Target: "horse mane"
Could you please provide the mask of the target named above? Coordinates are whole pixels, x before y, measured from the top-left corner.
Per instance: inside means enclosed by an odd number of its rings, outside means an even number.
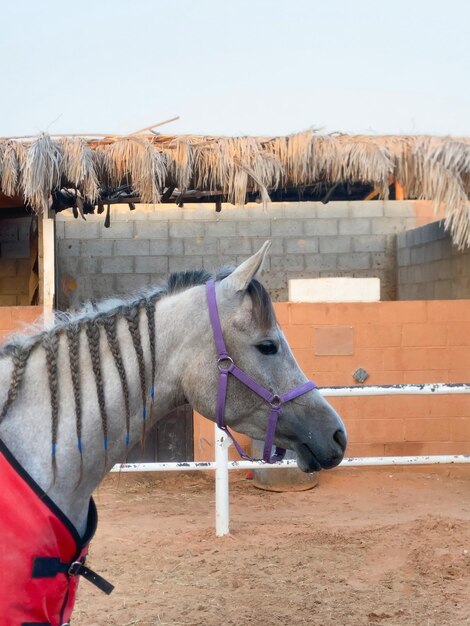
[[[208,282],[214,276],[205,270],[190,270],[171,274],[163,287],[138,293],[128,298],[109,298],[102,301],[89,303],[76,313],[63,312],[58,315],[58,319],[50,328],[34,334],[14,336],[12,340],[0,348],[0,358],[12,358],[13,368],[7,397],[0,412],[0,422],[5,418],[10,408],[18,396],[30,356],[37,347],[44,349],[51,405],[51,450],[53,467],[55,471],[59,410],[57,357],[60,337],[66,336],[75,408],[77,446],[82,461],[82,420],[80,370],[79,363],[81,334],[84,329],[91,359],[103,432],[103,444],[106,462],[108,443],[108,420],[104,390],[104,374],[101,363],[100,344],[101,328],[103,328],[119,377],[123,394],[126,416],[126,446],[129,445],[130,414],[128,381],[117,333],[117,322],[123,319],[127,322],[138,363],[142,400],[143,438],[145,434],[145,420],[147,413],[147,397],[145,364],[139,322],[141,312],[146,316],[149,337],[151,358],[151,403],[154,398],[154,385],[156,369],[155,354],[155,303],[162,298]],[[260,282],[254,279],[249,283],[247,290],[253,302],[253,314],[258,324],[265,330],[275,324],[275,315],[269,294]],[[215,279],[220,281],[232,272],[234,268],[223,268],[216,273]]]

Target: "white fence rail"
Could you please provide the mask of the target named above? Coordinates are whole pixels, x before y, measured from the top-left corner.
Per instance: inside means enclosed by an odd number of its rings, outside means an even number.
[[[297,467],[297,462],[293,460],[285,460],[279,463],[267,464],[262,461],[228,461],[228,449],[231,443],[229,438],[215,424],[215,462],[142,463],[131,463],[115,465],[112,472],[201,471],[215,470],[216,498],[216,536],[222,536],[229,533],[229,470],[268,469],[275,469],[291,467]],[[456,384],[435,383],[425,384],[391,385],[355,387],[337,387],[323,388],[319,391],[324,397],[379,396],[388,395],[442,395],[465,394],[470,393],[470,384]],[[468,455],[451,455],[345,458],[339,467],[388,466],[470,463],[470,454]]]

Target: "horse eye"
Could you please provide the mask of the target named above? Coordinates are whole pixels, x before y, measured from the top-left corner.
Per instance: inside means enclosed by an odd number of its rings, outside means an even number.
[[[277,353],[278,351],[278,347],[274,342],[270,341],[264,341],[256,345],[256,348],[264,355],[272,355]]]

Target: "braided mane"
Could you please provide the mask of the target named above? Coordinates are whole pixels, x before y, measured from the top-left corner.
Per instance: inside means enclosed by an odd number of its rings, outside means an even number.
[[[126,422],[126,448],[129,444],[130,418],[129,385],[117,332],[118,321],[125,320],[130,334],[137,359],[142,402],[143,438],[147,413],[147,390],[145,361],[139,322],[142,315],[146,318],[151,356],[151,401],[153,403],[156,366],[155,343],[156,332],[155,323],[155,303],[163,297],[183,291],[197,285],[203,285],[213,277],[209,272],[201,270],[172,273],[163,287],[140,293],[127,299],[110,299],[87,306],[75,314],[61,313],[58,321],[50,328],[36,334],[15,337],[0,349],[0,359],[11,358],[13,366],[8,393],[0,413],[0,422],[5,418],[19,393],[30,356],[35,350],[43,348],[47,373],[51,410],[51,449],[53,470],[55,471],[60,401],[58,379],[60,374],[57,364],[59,342],[61,337],[66,337],[74,400],[77,446],[82,463],[82,390],[80,372],[80,351],[83,347],[80,338],[84,330],[91,360],[102,426],[105,463],[107,458],[108,438],[108,417],[104,389],[104,377],[100,347],[100,338],[105,337],[118,374],[124,399]],[[274,324],[275,318],[271,301],[266,289],[254,278],[247,288],[253,302],[253,315],[264,329]],[[231,273],[232,269],[224,269],[216,274],[216,280],[221,280]]]

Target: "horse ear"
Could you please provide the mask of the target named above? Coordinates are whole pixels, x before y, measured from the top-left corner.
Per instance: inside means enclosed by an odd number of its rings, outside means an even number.
[[[222,281],[223,285],[233,291],[239,292],[246,290],[250,282],[261,268],[266,254],[271,245],[271,241],[266,241],[260,249],[260,250],[241,264],[228,276]]]

